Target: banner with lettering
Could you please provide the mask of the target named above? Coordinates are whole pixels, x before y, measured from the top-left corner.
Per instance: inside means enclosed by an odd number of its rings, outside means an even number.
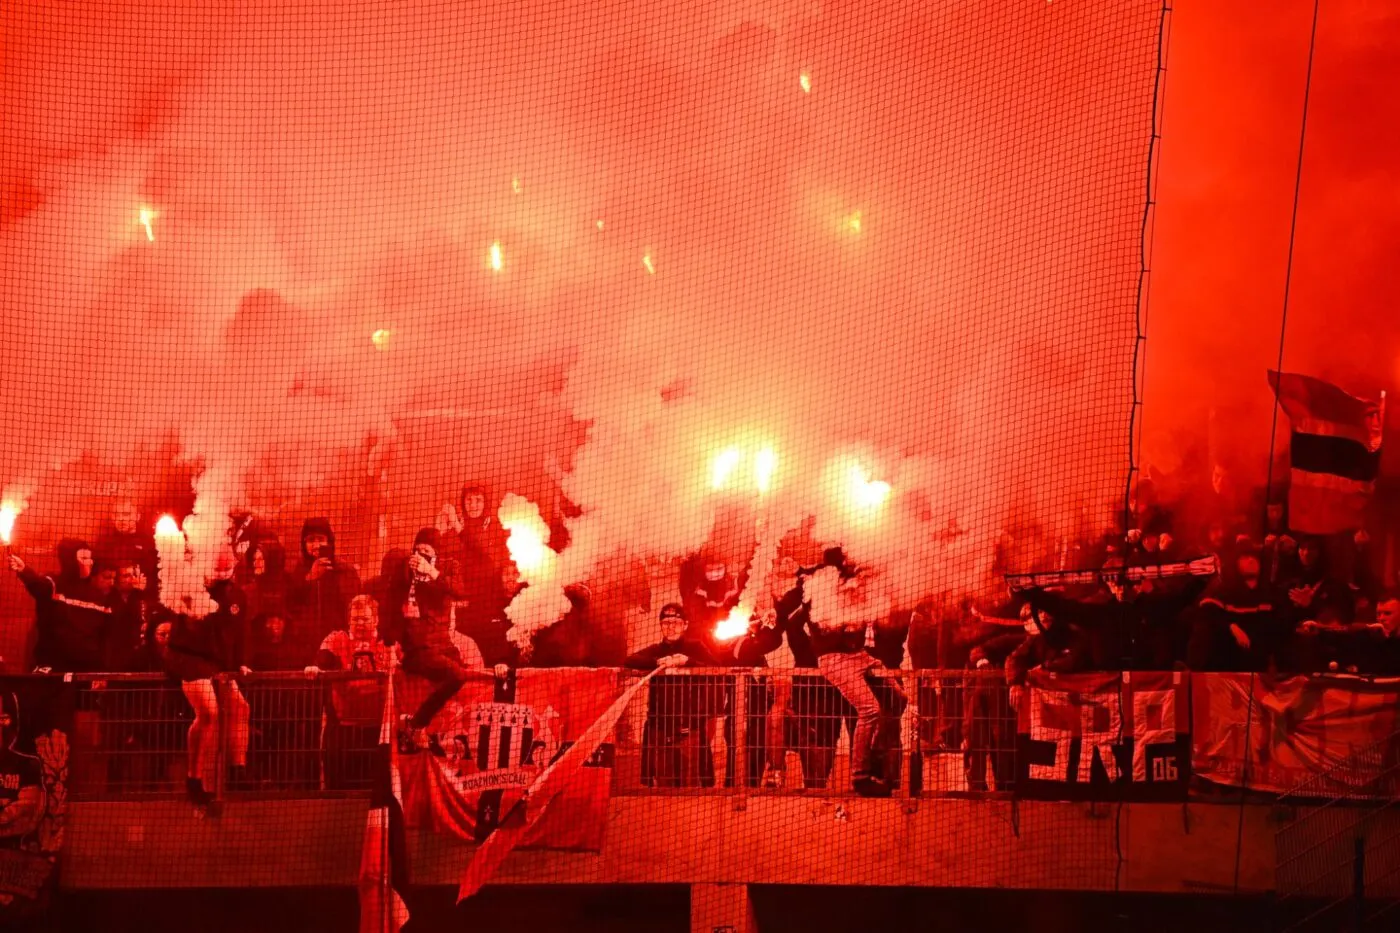
[[[429,749],[399,756],[406,826],[446,833],[467,841],[482,842],[500,823],[538,776],[607,710],[620,691],[616,670],[560,669],[523,669],[501,682],[487,673],[473,676],[428,726]],[[590,851],[601,849],[611,790],[614,750],[612,742],[605,742],[551,802],[520,845]],[[400,713],[410,713],[411,701],[400,704]]]
[[[1185,799],[1190,776],[1191,744],[1186,675],[1178,672],[1150,672],[1056,675],[1033,670],[1018,702],[1016,795],[1033,799],[1062,799],[1161,801]]]
[[[1329,675],[1271,678],[1261,675],[1224,673],[1193,675],[1194,740],[1193,766],[1197,776],[1212,783],[1272,793],[1301,792],[1311,796],[1394,794],[1384,776],[1400,774],[1400,748],[1384,742],[1400,729],[1400,678],[1375,679]]]
[[[73,732],[74,688],[57,676],[0,676],[0,929],[20,917],[32,915],[43,909],[54,885],[57,859],[64,837],[67,797],[69,741]]]

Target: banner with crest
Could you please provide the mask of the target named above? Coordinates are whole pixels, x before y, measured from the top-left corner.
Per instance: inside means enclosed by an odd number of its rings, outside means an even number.
[[[42,910],[55,883],[57,860],[63,841],[67,810],[69,739],[73,732],[74,687],[57,676],[0,676],[0,926]]]

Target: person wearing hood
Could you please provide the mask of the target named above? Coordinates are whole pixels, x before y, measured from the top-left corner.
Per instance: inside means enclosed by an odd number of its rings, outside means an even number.
[[[57,575],[40,575],[15,554],[10,555],[9,564],[35,602],[37,639],[35,657],[36,667],[61,673],[102,671],[104,662],[103,649],[113,612],[108,602],[116,577],[111,567],[99,566],[94,558],[92,548],[84,541],[65,537],[57,543],[56,554],[60,570]]]
[[[193,804],[206,807],[215,802],[206,782],[213,777],[220,744],[220,715],[229,717],[227,754],[234,770],[246,768],[249,739],[250,708],[236,681],[229,679],[221,699],[216,691],[213,678],[222,673],[252,673],[245,660],[248,645],[246,600],[240,588],[229,579],[212,582],[208,589],[217,609],[203,618],[177,613],[165,654],[166,672],[179,681],[195,716],[187,735],[187,793]]]
[[[159,588],[158,559],[153,530],[141,525],[141,512],[135,503],[127,498],[115,503],[108,522],[98,537],[95,552],[116,566],[131,564],[138,566],[148,582],[151,598],[158,598]]]
[[[160,607],[148,595],[149,582],[135,559],[130,557],[117,565],[117,581],[109,603],[112,613],[111,621],[104,641],[104,659],[103,670],[115,672],[137,671],[143,669],[142,646]]]
[[[335,536],[328,519],[319,516],[305,520],[301,533],[301,558],[287,585],[288,607],[300,637],[315,645],[330,632],[345,625],[350,600],[361,592],[361,582],[357,569],[336,556]]]
[[[463,594],[471,620],[479,622],[502,616],[518,584],[518,573],[510,557],[507,545],[509,533],[500,523],[496,513],[499,506],[486,486],[468,482],[461,491],[461,508],[457,516],[460,526],[458,534],[461,550],[460,576]]]
[[[428,745],[424,731],[434,717],[458,691],[469,676],[451,636],[453,604],[462,594],[456,563],[438,558],[440,535],[435,527],[425,527],[414,537],[413,548],[397,573],[388,582],[383,612],[402,649],[404,672],[427,680],[435,686],[411,716],[406,717],[400,739],[401,748],[406,752],[420,750]]]

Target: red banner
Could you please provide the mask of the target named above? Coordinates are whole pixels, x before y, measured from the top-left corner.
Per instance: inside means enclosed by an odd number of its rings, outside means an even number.
[[[1057,675],[1034,671],[1018,705],[1017,796],[1042,799],[1151,800],[1185,799],[1189,777],[1190,743],[1185,674],[1170,672]]]
[[[1303,784],[1309,797],[1365,793],[1383,771],[1400,766],[1400,749],[1389,749],[1377,744],[1397,732],[1400,680],[1318,676],[1273,679],[1260,675],[1227,673],[1193,675],[1194,722],[1193,767],[1199,777],[1215,783],[1274,793],[1297,792]]]
[[[563,754],[608,708],[619,692],[616,671],[572,669],[521,669],[515,681],[503,684],[486,674],[468,681],[429,726],[430,750],[401,757],[406,825],[480,842],[490,835],[550,763]],[[553,800],[519,845],[593,851],[601,849],[611,788],[613,745],[605,742]]]

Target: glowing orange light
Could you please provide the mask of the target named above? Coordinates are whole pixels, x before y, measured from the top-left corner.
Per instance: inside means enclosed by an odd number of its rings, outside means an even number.
[[[737,448],[731,447],[725,449],[715,456],[711,463],[710,474],[711,489],[723,489],[727,484],[731,475],[742,459],[742,452]]]
[[[144,228],[148,241],[153,242],[154,240],[153,228],[152,224],[157,215],[155,211],[148,207],[143,207],[139,210],[138,217],[139,222]]]
[[[6,500],[0,507],[0,542],[7,546],[11,543],[14,526],[19,513],[18,507]]]
[[[849,231],[859,234],[862,229],[862,216],[860,211],[855,211],[844,219],[843,226]]]
[[[489,254],[489,262],[492,270],[498,272],[502,270],[503,266],[503,257],[501,247],[499,241],[491,243]]]
[[[648,253],[643,256],[642,263],[648,274],[655,274],[655,269],[651,255]]]
[[[773,448],[765,448],[757,454],[754,464],[754,475],[756,488],[760,494],[767,493],[771,486],[772,479],[777,467],[777,456]]]
[[[799,83],[804,93],[810,93],[811,87],[811,78],[809,72],[804,71],[800,74]]]
[[[873,509],[882,506],[890,496],[891,486],[885,481],[870,481],[864,468],[857,464],[850,467],[847,474],[848,484],[848,493],[851,503],[862,509]]]
[[[732,610],[728,616],[717,624],[714,630],[714,635],[717,640],[729,641],[744,635],[748,630],[750,622],[751,611],[741,606]]]
[[[604,220],[600,219],[596,221],[596,228],[601,232],[604,228]]]
[[[522,190],[519,177],[512,177],[512,189],[515,194],[520,194]]]
[[[380,350],[386,350],[392,336],[392,331],[387,329],[376,329],[371,336],[371,340],[374,346]]]
[[[552,553],[546,545],[549,534],[549,528],[542,519],[537,506],[518,496],[509,495],[503,502],[498,514],[500,525],[508,531],[507,548],[513,561],[523,577],[532,583],[542,582],[542,578],[550,575]]]
[[[176,520],[173,516],[167,514],[160,517],[155,528],[155,536],[160,537],[182,536],[182,532]]]

